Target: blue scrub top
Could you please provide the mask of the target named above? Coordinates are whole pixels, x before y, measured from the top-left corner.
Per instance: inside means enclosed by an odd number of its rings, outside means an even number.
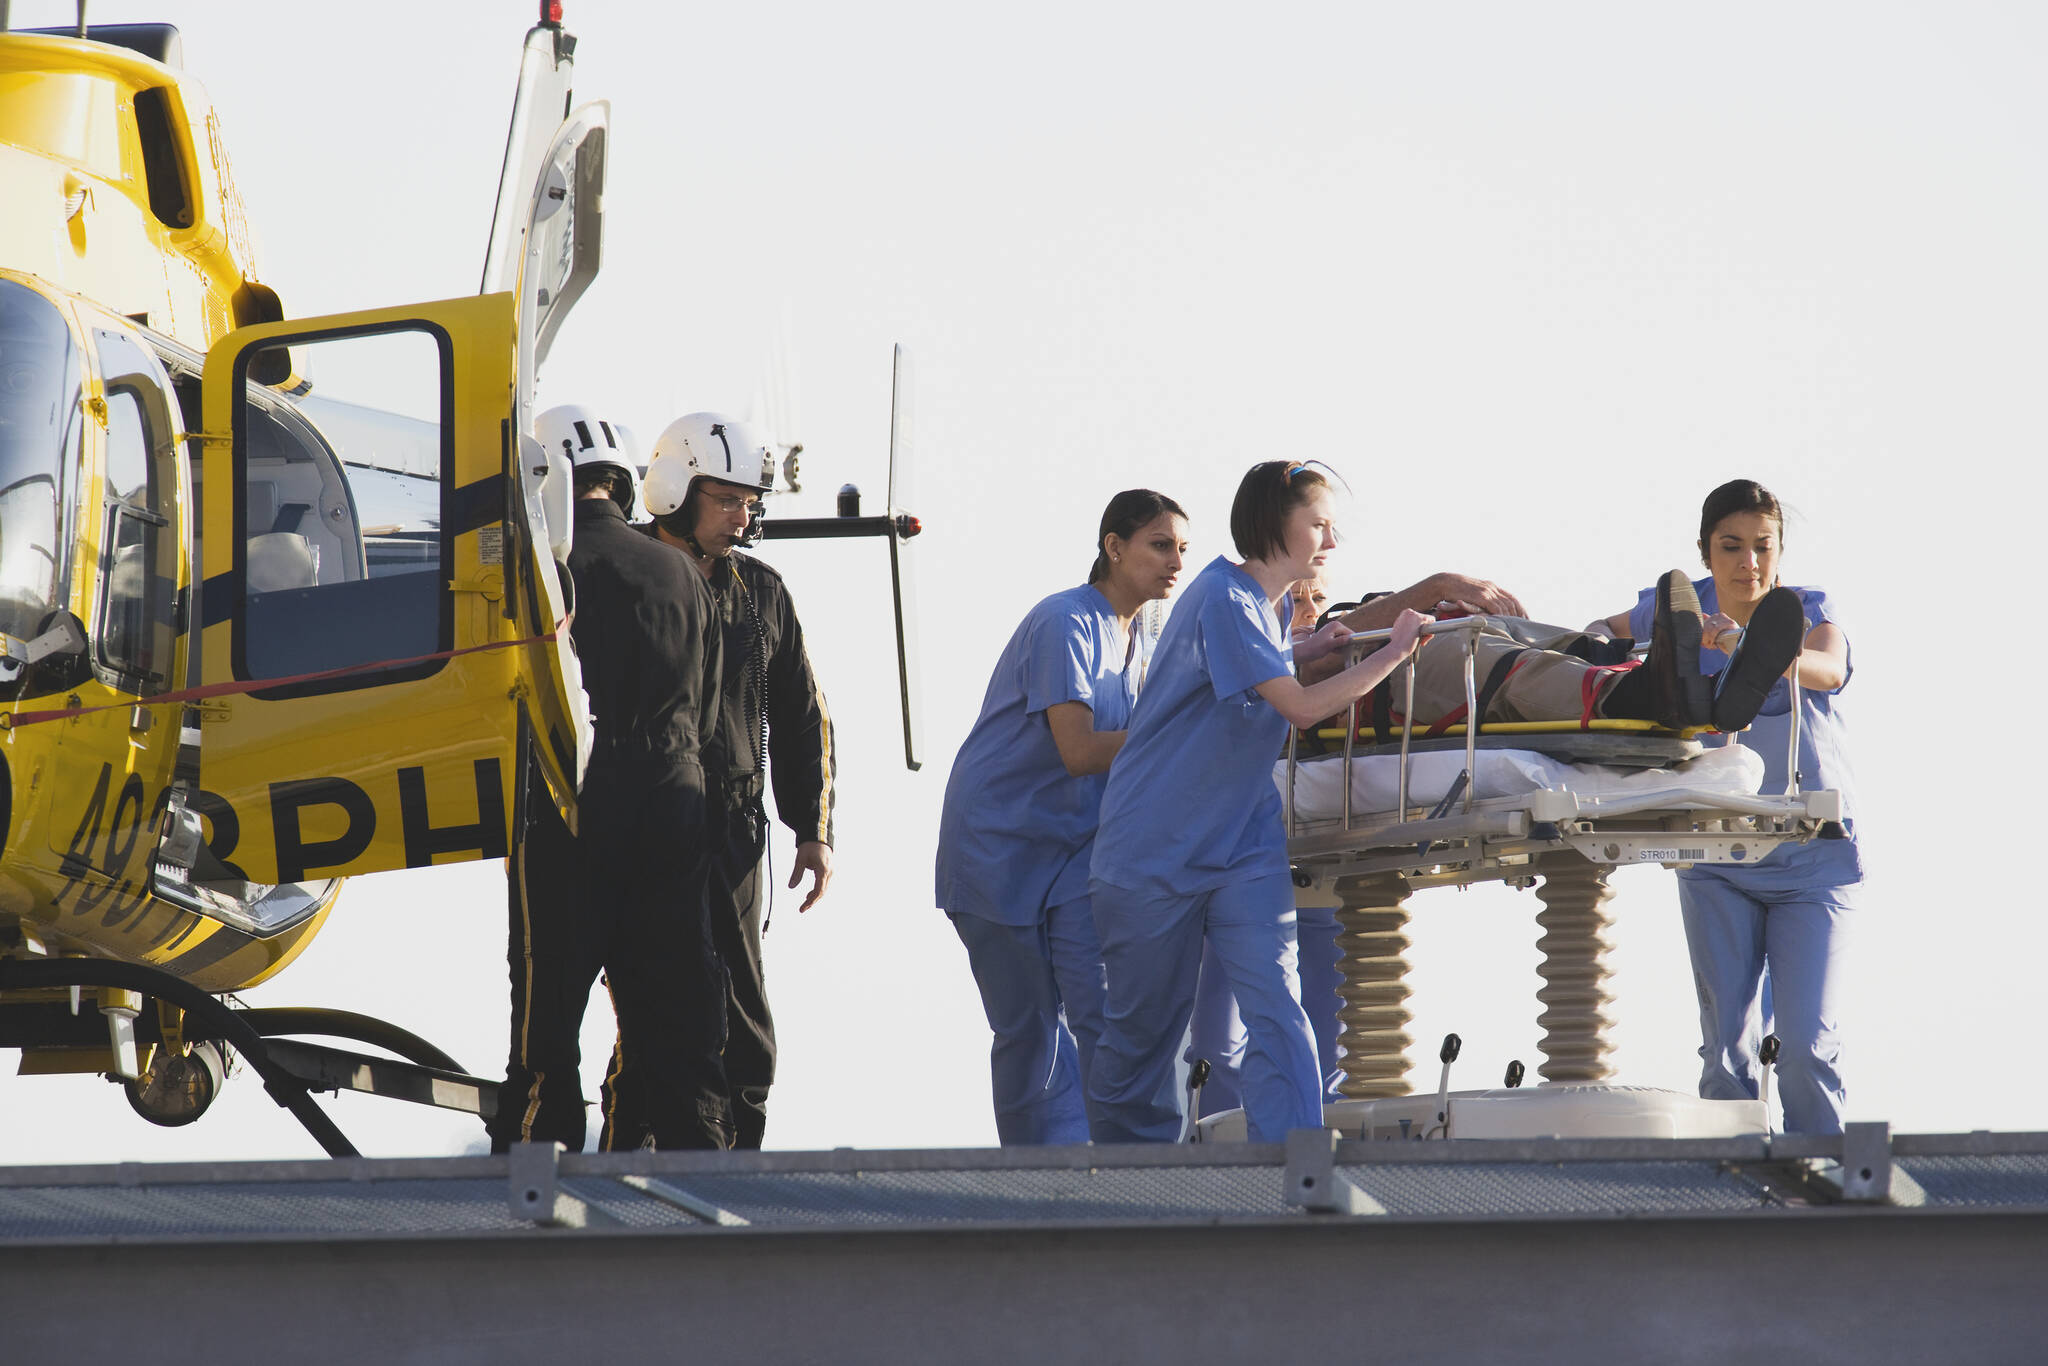
[[[1854,779],[1838,689],[1830,693],[1802,687],[1799,742],[1801,786],[1806,789],[1832,788],[1841,792],[1849,840],[1781,844],[1756,865],[1699,865],[1679,873],[1680,878],[1721,878],[1758,892],[1788,893],[1857,883],[1864,876],[1855,833]],[[1790,722],[1789,683],[1782,678],[1775,682],[1752,726],[1737,736],[1738,742],[1756,751],[1765,763],[1764,794],[1782,793],[1787,785],[1786,756]],[[1802,600],[1808,633],[1824,621],[1845,629],[1840,613],[1824,589],[1793,588]],[[1654,614],[1655,588],[1643,590],[1629,616],[1632,636],[1648,641]],[[1710,576],[1693,582],[1704,613],[1719,611],[1716,586]],[[1720,650],[1702,648],[1701,672],[1716,675],[1729,661]],[[1853,674],[1852,652],[1843,688]]]
[[[1292,673],[1293,647],[1283,624],[1292,614],[1286,599],[1277,619],[1256,579],[1220,556],[1194,579],[1177,604],[1156,647],[1146,687],[1131,718],[1128,737],[1109,774],[1092,864],[1094,879],[1125,890],[1183,897],[1288,871],[1283,811],[1271,770],[1287,736],[1287,721],[1254,690],[1265,681]]]
[[[1134,629],[1135,645],[1127,645],[1110,602],[1089,584],[1052,595],[1033,608],[1010,639],[992,675],[979,718],[957,753],[945,794],[935,872],[936,905],[1014,927],[1039,924],[1046,910],[1087,895],[1089,859],[1106,774],[1072,776],[1066,771],[1044,713],[1058,703],[1075,701],[1091,707],[1095,731],[1124,730],[1143,675],[1143,633]]]

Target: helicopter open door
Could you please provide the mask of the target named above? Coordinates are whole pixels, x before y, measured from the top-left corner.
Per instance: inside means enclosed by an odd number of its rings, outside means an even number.
[[[202,679],[200,771],[212,853],[234,876],[263,885],[505,855],[508,850],[520,750],[528,734],[572,765],[577,741],[558,732],[568,706],[558,671],[534,668],[533,638],[553,631],[516,601],[551,563],[524,533],[511,428],[518,323],[513,294],[241,328],[210,351],[203,376],[201,651]],[[264,385],[289,355],[292,373],[283,385]]]
[[[521,236],[516,293],[518,308],[510,449],[516,468],[509,488],[516,500],[515,541],[532,550],[517,561],[536,565],[535,572],[520,574],[516,594],[508,595],[507,610],[532,626],[532,638],[551,634],[546,624],[563,622],[574,610],[566,561],[572,534],[569,494],[573,476],[564,453],[543,451],[532,435],[537,374],[561,325],[600,269],[609,105],[601,100],[579,108],[563,121],[541,158]],[[534,756],[555,802],[571,830],[575,829],[575,795],[587,757],[591,727],[578,664],[565,629],[525,647],[527,669],[537,678]]]

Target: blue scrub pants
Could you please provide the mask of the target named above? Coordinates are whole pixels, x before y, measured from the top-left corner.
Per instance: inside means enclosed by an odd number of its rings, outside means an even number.
[[[1175,1142],[1185,1124],[1185,1102],[1174,1062],[1191,1019],[1205,940],[1239,1005],[1249,1037],[1240,1074],[1251,1140],[1280,1143],[1291,1129],[1322,1126],[1322,1101],[1314,1035],[1300,1001],[1292,883],[1283,873],[1186,897],[1147,895],[1097,881],[1091,885],[1109,986],[1103,1035],[1090,1081],[1096,1142]]]
[[[1049,909],[1040,925],[1012,926],[964,913],[948,913],[967,951],[994,1038],[991,1048],[992,1089],[999,1140],[1005,1146],[1087,1142],[1090,1127],[1085,1106],[1086,1088],[1101,1034],[1104,985],[1102,957],[1088,897]]]
[[[1213,1070],[1199,1097],[1199,1118],[1241,1107],[1240,1073],[1247,1037],[1234,995],[1211,945],[1204,952],[1185,1061],[1207,1058]],[[1338,1036],[1343,1027],[1340,1020],[1342,975],[1336,907],[1320,906],[1297,909],[1298,953],[1302,1003],[1314,1033],[1325,1099],[1341,1099]]]
[[[1755,1099],[1759,1094],[1759,1048],[1764,1034],[1776,1032],[1781,1045],[1776,1071],[1786,1133],[1842,1133],[1845,1092],[1838,1067],[1841,971],[1855,884],[1775,893],[1752,891],[1717,877],[1679,879],[1680,902],[1700,1005],[1703,1040],[1700,1094],[1709,1099]]]

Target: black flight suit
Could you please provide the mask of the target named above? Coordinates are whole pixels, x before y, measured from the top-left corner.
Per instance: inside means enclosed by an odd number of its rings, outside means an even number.
[[[765,903],[761,871],[767,831],[761,753],[764,729],[777,813],[800,842],[832,843],[836,764],[831,723],[784,579],[771,567],[751,556],[731,551],[713,562],[709,583],[723,630],[723,682],[717,736],[706,748],[713,825],[710,875],[713,928],[730,982],[725,1065],[738,1148],[759,1148],[763,1142],[766,1098],[774,1077],[775,1039],[763,974],[762,935]],[[630,1147],[645,1131],[638,1097],[629,1086],[623,1095],[606,1094],[606,1113],[617,1129],[607,1146]]]
[[[579,836],[571,837],[530,764],[526,783],[526,829],[508,864],[512,1030],[508,1075],[490,1131],[495,1151],[514,1141],[558,1141],[579,1152],[585,1129],[578,1036],[592,981],[604,971],[620,1028],[613,1077],[645,1102],[643,1130],[662,1148],[730,1147],[732,1134],[723,1059],[726,985],[712,930],[705,845],[707,818],[704,745],[718,725],[721,654],[715,600],[688,557],[634,532],[613,500],[588,498],[574,502],[575,532],[569,564],[577,593],[572,634],[594,717],[595,741],[578,800]]]

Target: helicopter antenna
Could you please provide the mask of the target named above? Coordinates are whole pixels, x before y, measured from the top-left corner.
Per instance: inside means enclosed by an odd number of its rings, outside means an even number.
[[[77,11],[76,36],[83,41],[88,35],[88,28],[86,14],[86,0],[78,0]],[[1,23],[0,28],[5,26]]]

